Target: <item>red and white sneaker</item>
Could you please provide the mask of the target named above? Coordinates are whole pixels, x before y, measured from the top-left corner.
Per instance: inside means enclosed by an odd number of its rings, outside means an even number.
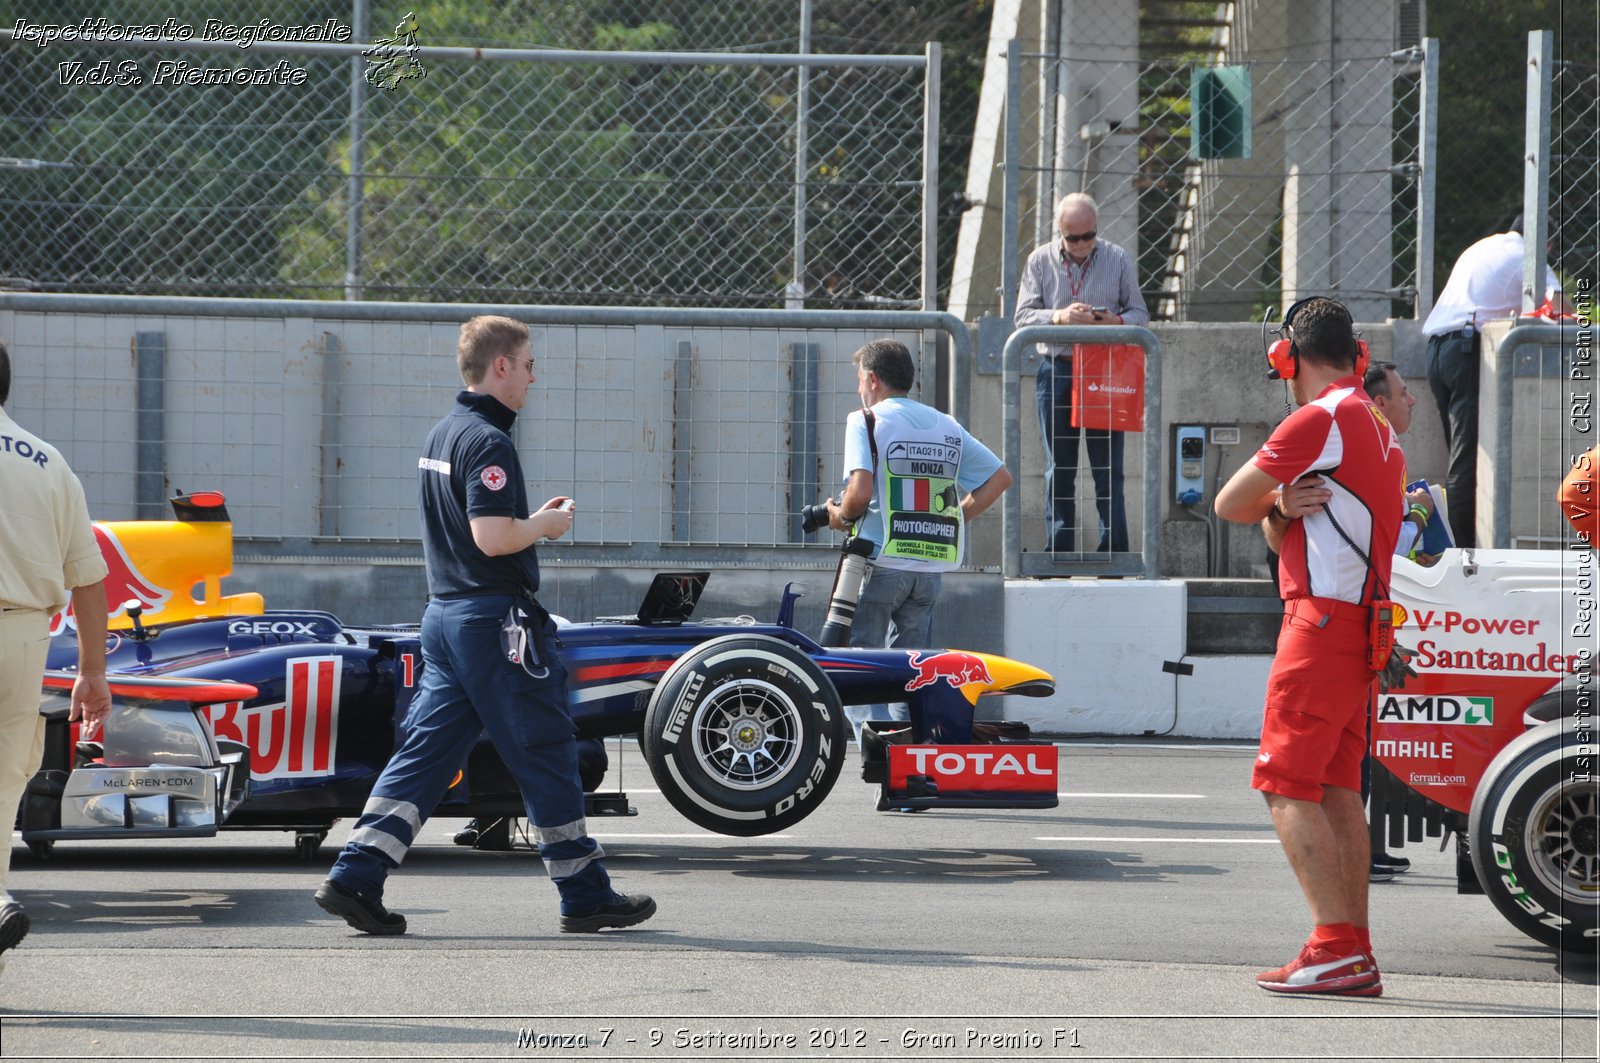
[[[1382,992],[1381,975],[1373,958],[1364,952],[1344,955],[1307,943],[1293,962],[1281,968],[1260,973],[1257,977],[1257,985],[1270,992],[1328,994],[1358,996],[1380,996]]]

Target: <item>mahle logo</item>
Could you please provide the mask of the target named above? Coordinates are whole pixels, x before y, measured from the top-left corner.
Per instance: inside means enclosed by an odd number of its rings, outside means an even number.
[[[1494,701],[1490,697],[1456,696],[1417,697],[1388,695],[1379,702],[1378,722],[1392,724],[1437,724],[1467,726],[1494,726]]]

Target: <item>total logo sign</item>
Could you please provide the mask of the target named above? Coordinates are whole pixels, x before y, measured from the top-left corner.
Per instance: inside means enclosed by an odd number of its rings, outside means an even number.
[[[217,738],[241,742],[250,748],[252,779],[263,780],[328,776],[333,774],[336,757],[337,723],[343,660],[337,656],[293,658],[286,663],[286,702],[246,707],[239,701],[209,705],[203,708]]]
[[[1395,724],[1424,724],[1492,727],[1494,723],[1494,698],[1462,695],[1448,696],[1443,695],[1416,697],[1391,694],[1380,698],[1377,718],[1380,723]]]
[[[894,745],[888,748],[888,782],[891,790],[905,791],[910,776],[921,776],[937,783],[939,792],[983,791],[1055,793],[1057,785],[1058,754],[1053,745],[955,745],[921,746]]]

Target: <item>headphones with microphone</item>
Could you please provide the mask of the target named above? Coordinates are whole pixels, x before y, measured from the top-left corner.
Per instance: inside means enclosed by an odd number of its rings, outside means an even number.
[[[1280,325],[1271,331],[1281,338],[1266,344],[1265,339],[1267,328],[1263,321],[1263,338],[1266,349],[1269,379],[1289,381],[1297,375],[1300,354],[1292,335],[1292,322],[1297,312],[1313,299],[1320,298],[1315,296],[1298,300],[1287,309]],[[1355,341],[1355,366],[1353,371],[1356,376],[1364,376],[1370,362],[1370,353],[1367,343],[1358,337]],[[1348,317],[1348,310],[1339,304],[1345,311]]]

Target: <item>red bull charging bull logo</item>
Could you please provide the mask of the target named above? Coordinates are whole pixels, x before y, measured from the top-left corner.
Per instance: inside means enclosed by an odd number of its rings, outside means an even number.
[[[241,742],[250,748],[252,779],[260,780],[329,776],[333,773],[336,760],[337,722],[342,670],[340,656],[295,658],[286,663],[285,702],[247,707],[238,701],[209,705],[203,709],[217,738]]]
[[[904,688],[908,691],[913,691],[933,684],[942,679],[955,689],[973,683],[988,683],[993,682],[985,663],[978,655],[960,651],[948,651],[930,652],[919,658],[917,651],[906,651],[911,664],[918,672]]]
[[[103,524],[94,522],[92,529],[108,570],[104,584],[109,615],[115,616],[126,602],[137,598],[147,614],[158,612],[172,596],[172,591],[155,585],[140,572],[113,531]],[[66,609],[52,617],[49,630],[52,636],[77,627],[70,603]]]

